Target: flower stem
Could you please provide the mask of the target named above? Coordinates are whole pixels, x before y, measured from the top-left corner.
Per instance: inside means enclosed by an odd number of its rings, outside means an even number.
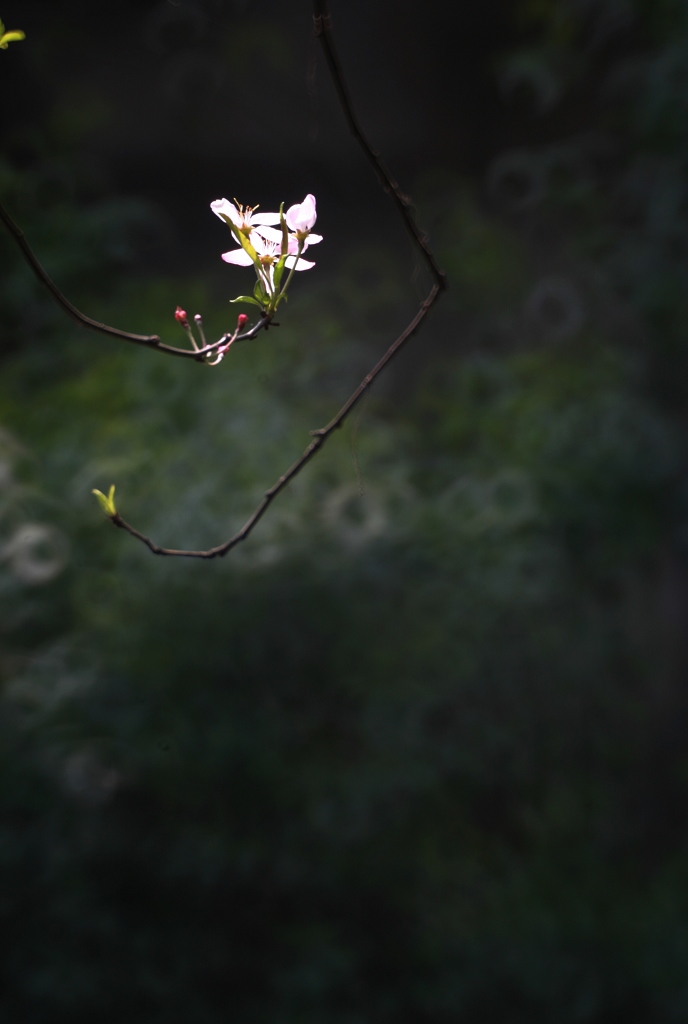
[[[191,342],[194,351],[198,351],[198,347],[192,330],[189,324],[187,323],[183,326],[188,338]]]
[[[294,263],[280,292],[275,303],[275,309],[281,299],[286,293],[304,247],[304,240],[299,240],[297,254]]]

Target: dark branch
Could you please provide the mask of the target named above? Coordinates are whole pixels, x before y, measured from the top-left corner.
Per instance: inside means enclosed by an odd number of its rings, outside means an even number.
[[[240,530],[220,546],[201,551],[172,549],[160,547],[127,523],[119,514],[112,518],[114,525],[127,531],[140,540],[155,554],[182,557],[209,559],[223,556],[247,537],[277,496],[319,451],[333,432],[339,428],[379,375],[418,329],[432,306],[446,287],[446,276],[437,264],[428,244],[426,235],[420,231],[411,214],[411,202],[387,171],[367,140],[355,114],[333,41],[327,0],[313,0],[315,34],[319,38],[337,94],[350,130],[373,166],[384,189],[392,198],[416,246],[420,251],[435,280],[433,287],[414,318],[326,426],[311,432],[313,439],[301,456],[265,494],[263,499]]]
[[[207,559],[223,556],[246,538],[277,496],[317,453],[334,431],[338,429],[380,373],[420,326],[441,291],[436,283],[413,320],[391,346],[382,358],[365,378],[332,420],[324,427],[311,432],[313,439],[301,456],[278,480],[267,492],[251,516],[240,530],[224,543],[208,550],[189,550],[165,548],[159,546],[129,524],[118,514],[110,518],[114,525],[125,530],[145,544],[154,554],[170,556]]]
[[[247,537],[278,495],[318,452],[335,430],[339,428],[379,375],[417,330],[446,286],[446,276],[437,264],[427,242],[427,237],[417,226],[411,212],[412,201],[400,189],[370,145],[355,114],[332,37],[328,0],[313,0],[314,31],[320,42],[349,129],[374,168],[383,188],[391,197],[412,239],[432,273],[435,283],[413,319],[327,425],[311,432],[312,440],[301,456],[273,485],[241,529],[223,544],[206,550],[191,550],[163,548],[129,524],[118,513],[110,518],[115,526],[125,530],[148,547],[154,554],[190,558],[210,559],[223,556]],[[161,351],[202,361],[204,356],[219,347],[229,336],[197,352],[179,349],[162,344],[157,336],[134,335],[99,323],[81,314],[56,287],[33,254],[21,230],[0,205],[0,217],[16,241],[34,272],[69,315],[83,326]],[[263,317],[251,330],[237,337],[236,341],[248,339],[270,325],[269,318]]]
[[[183,349],[163,343],[157,335],[140,335],[124,331],[96,321],[82,313],[66,298],[47,273],[29,245],[24,234],[6,209],[0,203],[0,219],[20,249],[26,261],[38,279],[48,290],[56,301],[74,321],[83,327],[167,354],[191,359],[200,362],[205,362],[204,357],[213,352],[232,335],[228,334],[218,341],[199,350]],[[234,342],[252,338],[269,323],[269,318],[263,317],[254,327],[236,338]]]
[[[446,276],[437,264],[427,242],[427,235],[418,228],[411,213],[412,202],[409,196],[403,193],[382,162],[379,155],[369,143],[354,111],[352,102],[335,46],[332,34],[332,24],[329,12],[329,0],[313,0],[313,9],[314,31],[321,44],[330,73],[349,129],[373,167],[383,188],[391,197],[407,229],[426,262],[440,290],[446,289]]]

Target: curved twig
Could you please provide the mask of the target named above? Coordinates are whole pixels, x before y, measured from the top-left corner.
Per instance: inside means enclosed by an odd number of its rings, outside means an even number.
[[[247,537],[278,495],[318,452],[332,434],[339,428],[379,375],[418,329],[447,284],[445,275],[436,262],[425,235],[417,226],[411,212],[412,201],[401,190],[369,143],[356,116],[333,41],[328,0],[313,0],[314,32],[321,45],[348,127],[376,172],[383,188],[391,197],[405,225],[434,278],[434,284],[416,315],[327,425],[311,432],[312,439],[300,458],[266,491],[262,500],[240,530],[222,544],[206,550],[187,550],[161,547],[128,523],[117,513],[110,517],[114,526],[125,530],[148,547],[153,554],[191,558],[210,559],[223,556]],[[172,348],[161,343],[159,337],[133,335],[98,323],[80,313],[59,291],[43,269],[26,242],[23,234],[0,205],[0,215],[35,273],[71,317],[84,326],[174,355],[181,355],[201,361],[204,355],[218,347],[225,339],[196,352]],[[262,318],[251,330],[237,337],[237,341],[252,337],[271,322],[267,318]]]
[[[391,197],[406,227],[428,266],[440,291],[445,289],[447,285],[445,273],[440,269],[428,245],[427,235],[419,229],[411,213],[412,202],[409,196],[403,193],[382,162],[379,153],[373,149],[366,137],[355,113],[332,36],[332,24],[329,12],[329,0],[313,0],[313,9],[314,31],[319,40],[349,129],[374,169],[383,188]]]
[[[224,343],[232,335],[228,333],[216,342],[195,351],[176,347],[163,343],[158,335],[139,335],[106,325],[93,319],[82,313],[66,298],[44,269],[29,245],[24,233],[0,202],[0,219],[20,249],[26,261],[33,271],[35,275],[48,290],[56,301],[74,321],[83,327],[170,355],[191,359],[198,362],[205,362],[204,357],[213,352]],[[258,332],[269,324],[269,318],[262,316],[258,323],[248,331],[236,337],[235,342],[255,337]]]
[[[417,330],[440,293],[439,285],[435,284],[415,317],[362,382],[332,420],[324,427],[311,432],[313,439],[301,456],[275,483],[265,494],[260,503],[241,529],[223,544],[206,550],[190,550],[166,548],[159,546],[124,520],[118,513],[110,517],[113,525],[122,528],[141,541],[155,554],[160,555],[206,559],[211,559],[223,556],[247,537],[278,495],[317,453],[334,431],[341,427],[345,419],[382,370]]]

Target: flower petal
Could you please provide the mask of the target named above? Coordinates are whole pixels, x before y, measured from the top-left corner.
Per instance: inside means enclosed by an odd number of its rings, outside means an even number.
[[[262,238],[273,242],[281,248],[282,236],[282,232],[272,228],[261,227],[255,231]],[[296,254],[298,250],[299,240],[293,233],[288,236],[288,252],[291,254]],[[321,241],[323,236],[315,234],[309,234],[303,241],[303,251],[310,245]],[[255,234],[252,234],[252,240],[255,244]]]
[[[222,254],[222,259],[228,263],[243,266],[248,266],[253,265],[253,261],[249,255],[244,249],[240,248]]]
[[[255,231],[251,236],[252,243],[260,255],[268,252],[268,248],[265,241],[274,243],[277,247],[275,254],[277,256],[281,255],[282,232],[272,228],[266,227],[261,227]],[[307,248],[310,240],[310,235],[300,243],[296,235],[290,234],[288,237],[288,253],[291,255],[297,255],[301,243],[302,251]],[[320,236],[315,236],[320,240]]]
[[[279,213],[251,213],[251,225],[275,225],[280,223],[280,218]]]
[[[315,263],[301,258],[297,260],[296,256],[287,256],[285,262],[285,266],[290,269],[294,267],[296,271],[306,270],[315,266]]]
[[[317,218],[316,211],[316,202],[315,198],[312,194],[308,194],[302,203],[290,207],[286,214],[286,221],[289,228],[294,231],[301,232],[309,232],[315,223]]]
[[[316,201],[314,195],[308,194],[301,206],[301,217],[308,220],[308,228],[310,231],[317,219],[316,208]]]
[[[262,227],[256,228],[252,242],[252,245],[255,241],[255,237],[256,233],[260,237],[279,244],[281,243],[282,235],[281,230],[277,230],[274,228],[260,226]]]
[[[266,255],[269,251],[269,247],[263,234],[257,231],[251,233],[250,239],[250,243],[259,255]]]
[[[210,205],[212,211],[221,219],[226,222],[228,218],[232,223],[236,225],[240,223],[239,213],[235,205],[226,199],[219,199],[214,201]]]

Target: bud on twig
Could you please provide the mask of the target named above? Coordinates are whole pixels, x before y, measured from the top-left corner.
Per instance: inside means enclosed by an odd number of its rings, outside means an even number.
[[[9,42],[25,40],[25,33],[21,30],[14,30],[6,31],[4,24],[0,20],[0,49],[7,49]]]
[[[237,330],[240,332],[248,321],[248,317],[245,313],[238,314],[237,323]]]
[[[194,316],[194,321],[198,330],[202,345],[204,348],[207,344],[207,342],[204,334],[202,317],[199,313]]]
[[[175,318],[185,330],[189,326],[186,312],[182,308],[178,306],[174,315]]]
[[[95,496],[102,510],[109,518],[113,518],[118,514],[114,502],[115,484],[110,487],[108,496],[106,496],[100,491],[94,488],[92,492]]]

